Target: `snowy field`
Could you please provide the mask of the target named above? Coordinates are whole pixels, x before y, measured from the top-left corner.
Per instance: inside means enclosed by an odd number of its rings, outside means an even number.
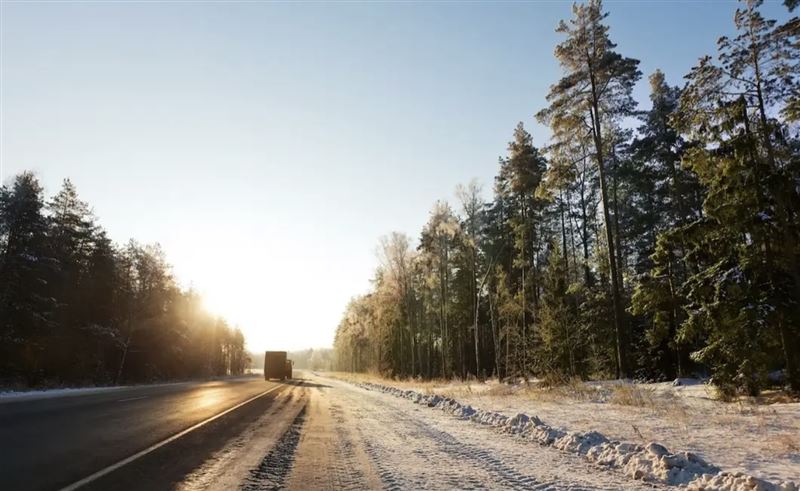
[[[511,385],[490,381],[485,383],[398,381],[388,381],[365,375],[338,374],[334,376],[357,382],[377,383],[425,394],[452,398],[462,404],[512,417],[519,413],[537,417],[547,425],[565,431],[598,432],[609,439],[646,446],[649,442],[657,442],[673,452],[689,452],[727,472],[740,472],[774,483],[790,481],[800,482],[800,403],[766,399],[757,401],[748,399],[730,403],[716,400],[713,388],[695,380],[685,379],[676,387],[672,383],[638,384],[614,382],[577,383],[562,387],[546,389],[524,384]]]

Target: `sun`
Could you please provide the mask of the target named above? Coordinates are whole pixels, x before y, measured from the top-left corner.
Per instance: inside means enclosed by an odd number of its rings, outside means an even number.
[[[213,314],[224,318],[229,324],[242,330],[248,343],[252,345],[258,341],[259,336],[258,327],[265,314],[263,310],[263,298],[259,298],[259,290],[257,286],[248,282],[246,277],[239,277],[232,281],[230,279],[213,281],[201,291],[204,306],[206,310]]]
[[[232,327],[239,328],[244,335],[248,349],[261,349],[260,345],[264,343],[261,332],[266,314],[265,307],[265,298],[269,295],[262,280],[264,265],[247,265],[245,257],[253,257],[241,250],[234,251],[207,246],[203,247],[179,247],[181,253],[174,255],[178,258],[175,262],[174,272],[179,281],[188,279],[192,282],[187,285],[199,294],[204,309],[211,314],[222,318]]]
[[[332,331],[353,288],[343,274],[332,275],[338,264],[329,262],[326,257],[303,249],[303,243],[293,243],[274,249],[268,244],[253,240],[242,240],[232,243],[216,239],[190,241],[183,237],[170,244],[171,257],[175,257],[174,272],[179,280],[192,282],[184,286],[190,287],[201,296],[205,310],[224,319],[233,327],[239,328],[244,335],[247,349],[252,352],[268,350],[290,350],[329,346],[332,341]],[[234,231],[227,230],[220,234],[223,238],[235,236]]]

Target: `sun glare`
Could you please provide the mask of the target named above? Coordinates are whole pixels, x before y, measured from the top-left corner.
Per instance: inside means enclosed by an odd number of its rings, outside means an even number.
[[[245,336],[247,350],[258,352],[269,348],[278,349],[292,349],[305,346],[310,340],[302,338],[297,319],[287,319],[301,307],[296,304],[301,300],[291,293],[301,290],[292,286],[292,273],[287,265],[265,260],[253,262],[251,258],[259,256],[247,247],[239,246],[234,250],[224,247],[216,248],[210,244],[200,249],[187,246],[179,248],[186,253],[176,253],[175,273],[181,278],[192,278],[192,286],[201,296],[206,310],[225,319],[233,327],[238,327]]]
[[[262,336],[263,331],[264,305],[263,298],[258,299],[258,292],[263,292],[259,286],[247,281],[246,276],[233,281],[222,279],[211,281],[209,285],[201,290],[204,306],[209,312],[225,319],[229,324],[242,330],[249,349],[259,349],[263,341]]]

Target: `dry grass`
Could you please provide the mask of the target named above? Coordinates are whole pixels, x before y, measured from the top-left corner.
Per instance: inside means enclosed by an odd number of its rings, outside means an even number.
[[[629,383],[589,383],[576,379],[553,380],[511,384],[494,381],[482,385],[472,381],[448,380],[442,379],[427,381],[416,379],[385,379],[376,374],[333,373],[329,375],[349,381],[382,383],[405,389],[413,389],[429,395],[434,394],[457,399],[464,397],[492,406],[492,399],[503,399],[509,397],[516,397],[533,402],[559,404],[572,402],[594,404],[606,403],[635,409],[643,417],[658,417],[676,428],[681,428],[686,433],[694,427],[698,419],[709,419],[723,426],[733,429],[742,425],[744,416],[754,429],[764,431],[770,423],[774,412],[766,404],[793,401],[783,393],[766,393],[758,398],[742,397],[717,407],[712,411],[706,411],[693,402],[670,391],[656,390],[652,387]],[[796,443],[788,437],[775,445],[782,449],[791,449]],[[709,399],[715,399],[712,387],[707,387]]]
[[[512,385],[506,384],[498,384],[493,386],[487,391],[486,395],[500,397],[512,395],[516,393],[515,389]]]
[[[776,453],[780,455],[787,454],[796,454],[800,455],[800,442],[798,439],[797,435],[788,434],[784,433],[777,436],[775,440],[775,447]]]
[[[381,380],[378,376],[372,374],[366,373],[337,372],[336,372],[325,372],[325,376],[339,380],[361,383],[368,382],[377,382]]]
[[[669,392],[656,392],[654,389],[633,384],[615,384],[610,387],[608,403],[645,409],[663,418],[675,426],[688,431],[694,419],[694,413],[684,400]]]
[[[611,387],[611,394],[607,401],[613,404],[628,406],[653,408],[657,406],[656,396],[653,389],[643,387],[632,384],[618,384]]]
[[[543,402],[560,402],[566,400],[585,402],[598,402],[604,399],[602,391],[595,386],[591,386],[576,378],[566,380],[560,384],[553,384],[549,382],[528,384],[517,389],[510,389],[509,394],[518,394],[533,400]]]
[[[441,379],[426,380],[411,378],[386,378],[374,373],[327,372],[324,375],[337,379],[350,382],[361,383],[374,383],[388,385],[398,388],[405,389],[412,389],[427,394],[435,393],[440,395],[457,394],[472,394],[472,385],[467,381],[463,381],[456,379],[451,380]]]
[[[697,415],[696,410],[689,405],[686,400],[679,397],[671,393],[657,395],[659,403],[655,410],[674,425],[681,428],[686,432],[688,432]]]
[[[755,402],[762,405],[781,404],[800,402],[800,397],[781,390],[770,390],[762,392],[762,394],[755,398]]]

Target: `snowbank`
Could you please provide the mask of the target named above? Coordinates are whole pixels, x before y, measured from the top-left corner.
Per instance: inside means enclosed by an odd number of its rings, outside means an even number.
[[[101,392],[114,391],[122,389],[130,388],[130,386],[111,386],[107,387],[94,387],[72,388],[43,389],[39,390],[19,391],[0,391],[0,400],[42,399],[41,398],[59,397],[71,395],[78,395]]]
[[[0,388],[0,402],[7,402],[19,400],[30,400],[51,398],[107,392],[133,390],[144,388],[185,385],[190,384],[197,384],[223,380],[233,380],[253,378],[256,375],[248,374],[242,375],[233,375],[217,376],[195,379],[167,381],[156,383],[148,383],[129,385],[97,386],[91,387],[75,387],[44,389],[38,389],[18,391],[4,391]]]
[[[742,473],[724,472],[691,452],[671,453],[666,447],[654,442],[644,445],[610,440],[597,431],[581,432],[567,431],[549,426],[537,417],[520,413],[511,417],[496,412],[478,409],[461,403],[455,399],[434,394],[428,395],[412,390],[366,382],[355,384],[368,390],[378,391],[410,400],[417,404],[439,409],[459,418],[490,426],[504,433],[558,448],[563,451],[583,455],[591,462],[618,469],[634,479],[708,491],[714,490],[800,491],[800,487],[793,481],[773,483]]]

